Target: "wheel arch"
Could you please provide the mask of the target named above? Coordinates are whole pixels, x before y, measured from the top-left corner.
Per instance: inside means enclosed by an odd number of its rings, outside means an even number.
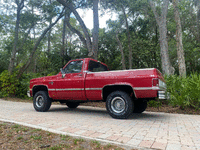
[[[35,94],[39,91],[46,91],[48,94],[49,95],[48,91],[48,87],[45,85],[36,85],[34,86],[33,86],[32,90],[33,96],[33,98]]]
[[[129,96],[130,94],[132,98],[136,98],[136,95],[134,90],[132,86],[128,84],[112,84],[110,85],[105,85],[102,89],[102,97],[103,101],[106,101],[107,96],[111,93],[115,91],[123,91],[129,94]]]

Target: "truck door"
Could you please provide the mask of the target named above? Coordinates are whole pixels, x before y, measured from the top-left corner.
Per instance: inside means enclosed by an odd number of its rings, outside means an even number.
[[[65,77],[62,77],[61,73],[57,81],[57,89],[56,87],[57,96],[61,98],[61,99],[70,100],[86,100],[84,89],[84,83],[83,66],[83,60],[79,60],[75,61],[71,61],[64,69],[65,73]]]

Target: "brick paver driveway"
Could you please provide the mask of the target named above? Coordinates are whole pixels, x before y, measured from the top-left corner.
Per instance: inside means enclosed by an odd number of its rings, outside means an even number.
[[[53,105],[48,112],[36,112],[33,108],[32,103],[13,102],[0,100],[0,121],[8,121],[18,123],[59,133],[68,134],[73,136],[77,136],[96,139],[96,140],[105,141],[111,143],[116,143],[124,145],[128,145],[134,148],[144,148],[173,150],[194,149],[200,149],[200,115],[191,115],[173,114],[161,113],[145,112],[142,114],[134,114],[128,119],[123,120],[115,119],[111,118],[107,112],[106,109],[81,106],[74,110],[67,108],[67,106]]]

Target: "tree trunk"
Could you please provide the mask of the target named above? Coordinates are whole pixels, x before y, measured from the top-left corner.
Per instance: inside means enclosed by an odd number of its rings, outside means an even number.
[[[152,9],[157,23],[159,28],[160,37],[159,38],[161,53],[162,69],[163,74],[170,75],[174,73],[174,68],[171,66],[169,58],[168,49],[167,33],[166,18],[168,9],[169,1],[170,0],[163,0],[163,2],[161,10],[161,16],[160,16],[157,14],[155,4],[151,1],[153,0],[149,0],[150,5]]]
[[[164,74],[170,75],[172,74],[171,69],[170,60],[169,62],[168,46],[167,36],[167,32],[166,28],[167,30],[166,24],[162,24],[159,28],[160,37],[159,38],[160,45],[161,51],[162,68]]]
[[[63,22],[63,26],[62,39],[62,44],[61,53],[62,63],[64,66],[64,58],[65,46],[65,42],[66,38],[65,40],[66,35],[66,31],[67,19],[67,14],[66,13],[67,13],[65,9],[65,13],[65,14]]]
[[[92,44],[91,39],[89,35],[88,30],[85,25],[82,19],[76,10],[71,2],[67,2],[64,0],[57,0],[58,2],[62,4],[62,5],[66,7],[72,12],[73,12],[73,13],[78,21],[84,33],[86,40],[87,47],[89,54],[87,54],[92,56],[93,52],[92,51]]]
[[[122,69],[125,70],[126,70],[125,61],[123,49],[122,45],[118,37],[118,33],[116,31],[116,38],[121,52],[122,60]]]
[[[48,33],[48,47],[47,51],[48,55],[48,57],[51,50],[51,28]],[[49,25],[52,24],[52,18],[50,18]],[[51,0],[49,0],[49,3],[52,4]]]
[[[173,4],[174,11],[174,15],[176,24],[176,34],[177,50],[178,62],[179,68],[179,72],[180,76],[185,77],[186,77],[186,69],[185,60],[183,47],[182,40],[182,30],[181,23],[180,19],[179,14],[177,3],[177,1],[176,0],[172,0]]]
[[[51,30],[49,30],[48,35],[48,46],[47,53],[49,54],[51,50]],[[50,20],[49,25],[52,24],[52,20]]]
[[[70,13],[68,13],[67,16],[67,22],[66,22],[68,27],[72,32],[77,34],[82,42],[85,48],[87,48],[87,44],[85,38],[81,33],[81,32],[73,27],[70,23]]]
[[[126,25],[126,29],[128,41],[129,55],[129,69],[132,69],[132,61],[133,57],[132,59],[132,53],[131,40],[129,28],[128,23],[127,17],[125,12],[125,8],[122,6],[121,6],[123,13]]]
[[[93,58],[97,60],[98,50],[98,44],[99,28],[99,23],[98,8],[98,4],[99,0],[93,0],[93,41],[92,48],[93,54]]]
[[[37,59],[34,54],[33,61],[34,59],[33,68],[33,72],[36,73],[37,71]],[[34,41],[33,39],[34,43],[35,44],[36,35],[35,28],[33,25],[33,37]],[[34,13],[34,8],[32,4],[32,16]]]
[[[12,73],[14,66],[14,64],[16,56],[17,51],[18,39],[19,29],[20,19],[20,15],[22,8],[23,10],[24,4],[24,0],[21,0],[21,2],[17,1],[15,1],[17,5],[17,17],[15,29],[15,36],[13,48],[10,61],[8,69],[9,72]]]
[[[196,29],[197,33],[197,41],[200,45],[200,0],[197,0],[197,16],[196,20],[197,26],[197,31]]]
[[[53,23],[46,28],[38,39],[34,46],[34,47],[30,56],[29,57],[29,58],[26,64],[21,68],[20,69],[19,73],[17,77],[20,78],[23,73],[29,66],[32,61],[34,55],[37,49],[37,48],[42,40],[50,29],[63,17],[64,8],[63,10],[59,16],[54,23]]]
[[[25,33],[25,35],[23,36],[25,36],[23,40],[21,45],[17,48],[17,52],[19,52],[23,47],[27,39],[29,34],[30,34],[31,30],[33,29],[35,24],[33,22],[29,29],[27,33]]]

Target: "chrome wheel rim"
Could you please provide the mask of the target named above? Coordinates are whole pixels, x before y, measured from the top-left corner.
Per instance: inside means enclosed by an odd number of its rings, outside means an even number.
[[[111,109],[116,113],[120,113],[124,111],[125,109],[125,102],[123,98],[119,97],[114,97],[116,98],[112,99],[111,104]]]
[[[44,98],[42,96],[38,96],[36,99],[36,106],[38,107],[42,107],[44,104]]]

